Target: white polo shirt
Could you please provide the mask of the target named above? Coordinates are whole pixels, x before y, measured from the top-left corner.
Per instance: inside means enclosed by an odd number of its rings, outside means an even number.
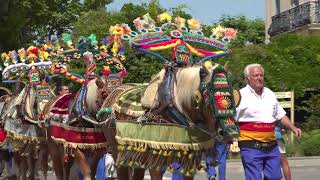
[[[272,123],[276,121],[277,120],[279,120],[286,115],[285,111],[281,106],[278,101],[275,94],[270,89],[265,87],[263,88],[263,92],[261,96],[260,96],[254,92],[256,91],[248,85],[247,86],[241,89],[240,91],[241,97],[241,101],[239,105],[236,109],[236,120],[239,122],[244,122],[267,123]]]

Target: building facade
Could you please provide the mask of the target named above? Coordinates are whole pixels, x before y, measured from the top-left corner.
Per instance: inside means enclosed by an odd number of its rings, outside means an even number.
[[[268,42],[270,37],[275,36],[282,33],[292,32],[305,34],[309,34],[320,33],[320,0],[265,0],[266,10],[266,42]]]

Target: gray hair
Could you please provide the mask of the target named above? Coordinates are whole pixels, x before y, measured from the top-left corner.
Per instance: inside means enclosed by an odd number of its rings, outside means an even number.
[[[249,75],[249,70],[252,68],[257,67],[262,69],[263,75],[264,73],[264,69],[261,64],[250,64],[246,66],[243,72],[244,72],[244,76],[247,78]]]

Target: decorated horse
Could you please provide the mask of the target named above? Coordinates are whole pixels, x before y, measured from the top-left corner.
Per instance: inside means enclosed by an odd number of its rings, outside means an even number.
[[[45,104],[54,96],[48,84],[51,64],[50,57],[54,52],[45,45],[40,48],[31,46],[26,50],[21,48],[18,52],[14,51],[10,51],[9,53],[2,53],[2,61],[4,66],[6,66],[2,73],[3,82],[17,81],[16,88],[18,92],[9,102],[6,108],[1,115],[5,121],[4,129],[7,131],[7,142],[12,148],[14,160],[17,172],[17,178],[21,180],[30,179],[34,179],[37,169],[40,169],[40,179],[47,179],[47,153],[46,134],[39,125],[39,116],[42,111]],[[19,88],[20,80],[26,84],[22,90]]]
[[[203,35],[200,23],[194,19],[188,20],[189,30],[185,24],[186,20],[180,17],[176,17],[173,23],[170,14],[165,13],[158,16],[158,20],[163,23],[160,28],[155,26],[149,15],[147,20],[136,19],[134,23],[138,32],[132,31],[126,36],[133,48],[139,51],[156,57],[165,63],[165,68],[158,73],[147,85],[140,85],[128,87],[119,87],[108,96],[103,104],[102,109],[109,109],[109,112],[102,114],[102,118],[107,122],[105,133],[109,144],[114,153],[114,157],[117,157],[117,170],[119,179],[129,179],[132,174],[134,179],[143,179],[145,169],[149,169],[152,179],[161,179],[163,172],[167,169],[186,177],[191,178],[201,166],[201,159],[204,152],[212,148],[218,127],[222,128],[224,137],[227,142],[240,134],[233,118],[236,104],[234,93],[228,75],[227,68],[218,64],[213,64],[209,60],[225,56],[231,52],[225,43],[229,41],[235,34],[234,30],[225,28],[213,29],[214,34],[208,38]],[[206,45],[219,51],[210,51],[195,48],[189,43]],[[171,57],[165,57],[155,51],[171,49]],[[197,59],[192,56],[203,57]],[[224,42],[218,41],[221,37]],[[149,21],[152,24],[144,24]],[[133,173],[129,170],[133,168]]]
[[[0,87],[1,93],[4,92],[5,94],[0,97],[0,174],[1,176],[6,166],[7,173],[10,180],[14,174],[12,167],[12,156],[11,151],[6,142],[6,139],[7,133],[4,128],[5,123],[5,119],[2,116],[4,111],[6,111],[8,105],[13,98],[13,94],[8,88],[4,87]]]
[[[70,93],[59,97],[47,105],[43,113],[44,117],[49,123],[49,135],[50,137],[49,146],[52,147],[50,153],[53,159],[57,179],[69,179],[70,168],[73,162],[77,163],[84,179],[94,179],[96,173],[97,163],[106,151],[107,147],[106,141],[101,126],[104,122],[97,121],[97,116],[99,116],[99,110],[105,97],[114,89],[121,85],[123,76],[127,73],[121,61],[125,58],[120,50],[121,45],[117,34],[113,33],[111,37],[104,39],[100,48],[97,44],[95,36],[91,35],[87,38],[81,36],[78,42],[77,47],[73,47],[73,44],[70,35],[64,34],[64,40],[71,48],[63,52],[63,59],[71,61],[85,59],[86,71],[83,79],[78,76],[74,76],[71,72],[54,67],[53,71],[61,74],[77,82],[82,84],[80,90],[74,94]],[[101,76],[98,76],[97,69],[97,63],[103,64]],[[91,158],[91,164],[89,164],[87,158]]]

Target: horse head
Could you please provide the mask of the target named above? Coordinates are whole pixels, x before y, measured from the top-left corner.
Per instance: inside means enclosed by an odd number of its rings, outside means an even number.
[[[214,134],[219,126],[222,130],[224,138],[237,137],[238,135],[238,130],[234,123],[233,117],[235,114],[235,105],[232,86],[228,76],[227,67],[217,64],[209,64],[207,63],[201,66],[195,66],[188,68],[182,68],[177,71],[176,77],[176,81],[174,85],[174,98],[177,107],[180,112],[186,115],[189,120],[196,126],[201,125],[206,125],[207,129],[210,134]]]

